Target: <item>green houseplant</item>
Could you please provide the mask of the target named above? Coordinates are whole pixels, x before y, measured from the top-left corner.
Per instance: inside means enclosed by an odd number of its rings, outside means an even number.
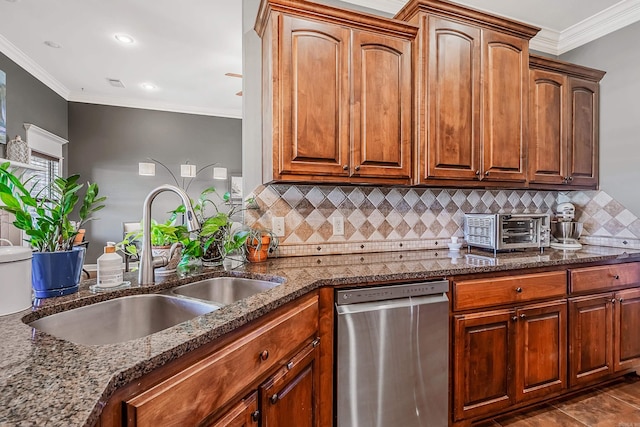
[[[268,256],[274,252],[277,247],[279,242],[277,237],[270,229],[250,228],[247,235],[246,241],[244,246],[246,257],[249,262],[263,262],[267,260]]]
[[[80,177],[76,174],[66,178],[58,177],[54,179],[50,186],[35,193],[36,182],[31,178],[24,181],[22,175],[17,175],[9,169],[10,165],[7,161],[0,166],[0,200],[3,204],[0,209],[12,213],[15,217],[14,226],[24,232],[34,252],[32,263],[32,285],[37,299],[70,294],[77,291],[84,260],[85,248],[73,246],[74,239],[80,228],[89,221],[93,220],[92,214],[103,208],[106,197],[98,197],[99,188],[96,183],[87,183],[84,195],[81,199],[80,192],[84,185],[78,183]],[[72,222],[70,217],[79,202],[78,221]]]

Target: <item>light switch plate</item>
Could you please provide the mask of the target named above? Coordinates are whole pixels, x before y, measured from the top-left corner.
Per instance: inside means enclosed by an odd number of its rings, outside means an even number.
[[[343,236],[344,234],[344,218],[341,216],[337,216],[332,218],[333,224],[333,235],[336,236]]]
[[[272,217],[272,230],[274,234],[278,237],[284,237],[285,235],[285,228],[284,217]]]

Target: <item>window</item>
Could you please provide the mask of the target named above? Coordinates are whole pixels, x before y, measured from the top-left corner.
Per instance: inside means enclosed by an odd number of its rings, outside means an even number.
[[[37,170],[31,171],[31,183],[36,184],[32,190],[32,196],[37,196],[47,198],[55,198],[50,185],[56,177],[60,176],[60,160],[54,157],[32,150],[30,161],[30,164],[38,168]]]

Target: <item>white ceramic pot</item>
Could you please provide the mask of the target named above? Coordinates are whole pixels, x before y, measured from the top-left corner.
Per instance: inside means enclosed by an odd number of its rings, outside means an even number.
[[[16,246],[2,246],[0,249],[0,282],[0,316],[17,312],[31,307],[32,303],[31,264],[32,252],[29,248]]]

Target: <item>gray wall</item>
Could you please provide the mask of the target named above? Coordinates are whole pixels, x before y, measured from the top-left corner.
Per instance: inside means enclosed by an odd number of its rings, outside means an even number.
[[[640,216],[640,197],[638,197],[638,184],[640,180],[640,145],[638,139],[640,132],[640,57],[637,44],[640,39],[640,21],[562,55],[559,59],[603,70],[607,72],[601,83],[600,116],[600,188],[614,198],[637,216]]]
[[[48,131],[63,138],[68,140],[68,130],[67,101],[23,69],[5,55],[0,52],[0,69],[6,73],[7,93],[7,140],[19,135],[25,140],[26,134],[23,124],[30,123]],[[5,156],[5,146],[0,143],[0,158]]]
[[[138,176],[138,162],[146,162],[149,157],[156,159],[168,166],[182,186],[182,180],[179,176],[179,165],[188,161],[199,168],[215,162],[228,169],[229,174],[241,172],[241,120],[109,106],[69,102],[69,145],[68,168],[69,174],[79,173],[83,181],[98,182],[101,194],[108,196],[106,208],[96,214],[100,219],[87,227],[87,239],[90,241],[87,262],[92,264],[101,253],[107,240],[118,241],[122,239],[122,222],[136,222],[141,220],[143,200],[150,191],[159,185],[174,182],[170,174],[157,164],[155,177]],[[227,181],[212,181],[213,168],[209,167],[198,175],[189,189],[189,195],[195,199],[201,190],[214,185],[222,193],[227,191]],[[166,219],[166,212],[180,205],[178,197],[170,193],[160,194],[154,203],[152,214],[156,220]]]

